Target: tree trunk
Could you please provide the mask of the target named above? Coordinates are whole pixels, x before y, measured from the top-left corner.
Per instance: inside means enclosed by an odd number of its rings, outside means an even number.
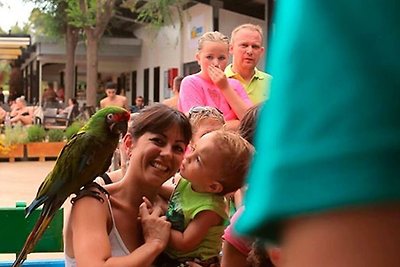
[[[65,39],[66,45],[66,55],[65,78],[65,97],[64,102],[67,103],[68,99],[74,97],[75,81],[76,77],[75,76],[75,53],[77,45],[79,34],[79,30],[67,24]]]
[[[86,98],[87,106],[91,106],[96,107],[97,105],[97,82],[98,60],[98,44],[99,38],[97,38],[92,29],[86,29],[87,43],[87,52],[86,50],[87,58],[86,56],[87,64],[87,79]]]
[[[98,44],[105,30],[108,23],[113,15],[113,11],[115,7],[115,0],[107,0],[103,1],[97,0],[96,13],[96,21],[95,25],[85,27],[85,32],[87,39],[87,76],[86,101],[88,106],[97,107],[97,82],[98,60]],[[88,6],[84,0],[80,0],[79,3],[83,15],[87,15]]]

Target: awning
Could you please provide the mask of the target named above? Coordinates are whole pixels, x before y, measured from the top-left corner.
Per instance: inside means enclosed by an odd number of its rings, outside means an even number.
[[[22,53],[22,49],[25,49],[31,43],[31,39],[30,35],[12,35],[2,34],[4,35],[0,35],[0,60],[13,60],[18,58]]]

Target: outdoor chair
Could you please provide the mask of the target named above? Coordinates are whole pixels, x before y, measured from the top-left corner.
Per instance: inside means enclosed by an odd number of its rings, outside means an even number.
[[[42,124],[45,129],[59,129],[64,130],[71,124],[73,120],[72,115],[72,110],[65,116],[58,114],[57,113],[57,109],[49,108],[44,111],[43,122]]]

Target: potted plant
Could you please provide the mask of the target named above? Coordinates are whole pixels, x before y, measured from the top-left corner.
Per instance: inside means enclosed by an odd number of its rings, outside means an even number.
[[[48,142],[64,142],[65,136],[65,134],[63,130],[59,129],[51,129],[47,132]]]
[[[4,132],[0,137],[0,158],[7,158],[10,162],[14,162],[16,158],[24,158],[24,145],[27,141],[27,135],[26,128],[21,125],[16,125],[13,127],[9,126],[5,126]]]
[[[47,132],[42,126],[38,125],[33,125],[27,129],[28,141],[30,141],[26,144],[27,150],[27,154],[28,158],[39,158],[40,161],[44,161],[47,156],[52,158],[57,157],[59,153],[64,146],[65,142],[63,142],[64,136],[63,132],[60,130],[56,130],[54,129]]]
[[[72,136],[76,134],[84,124],[84,123],[85,122],[77,120],[79,121],[74,121],[65,131],[65,136],[68,141],[72,138]]]

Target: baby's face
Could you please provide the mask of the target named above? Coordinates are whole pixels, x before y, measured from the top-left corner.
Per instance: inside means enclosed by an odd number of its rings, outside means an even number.
[[[197,192],[210,192],[209,186],[213,183],[218,174],[224,159],[221,154],[215,151],[215,136],[213,133],[209,133],[200,138],[193,148],[193,150],[186,154],[181,166],[180,172],[183,177],[191,182],[193,190]]]

